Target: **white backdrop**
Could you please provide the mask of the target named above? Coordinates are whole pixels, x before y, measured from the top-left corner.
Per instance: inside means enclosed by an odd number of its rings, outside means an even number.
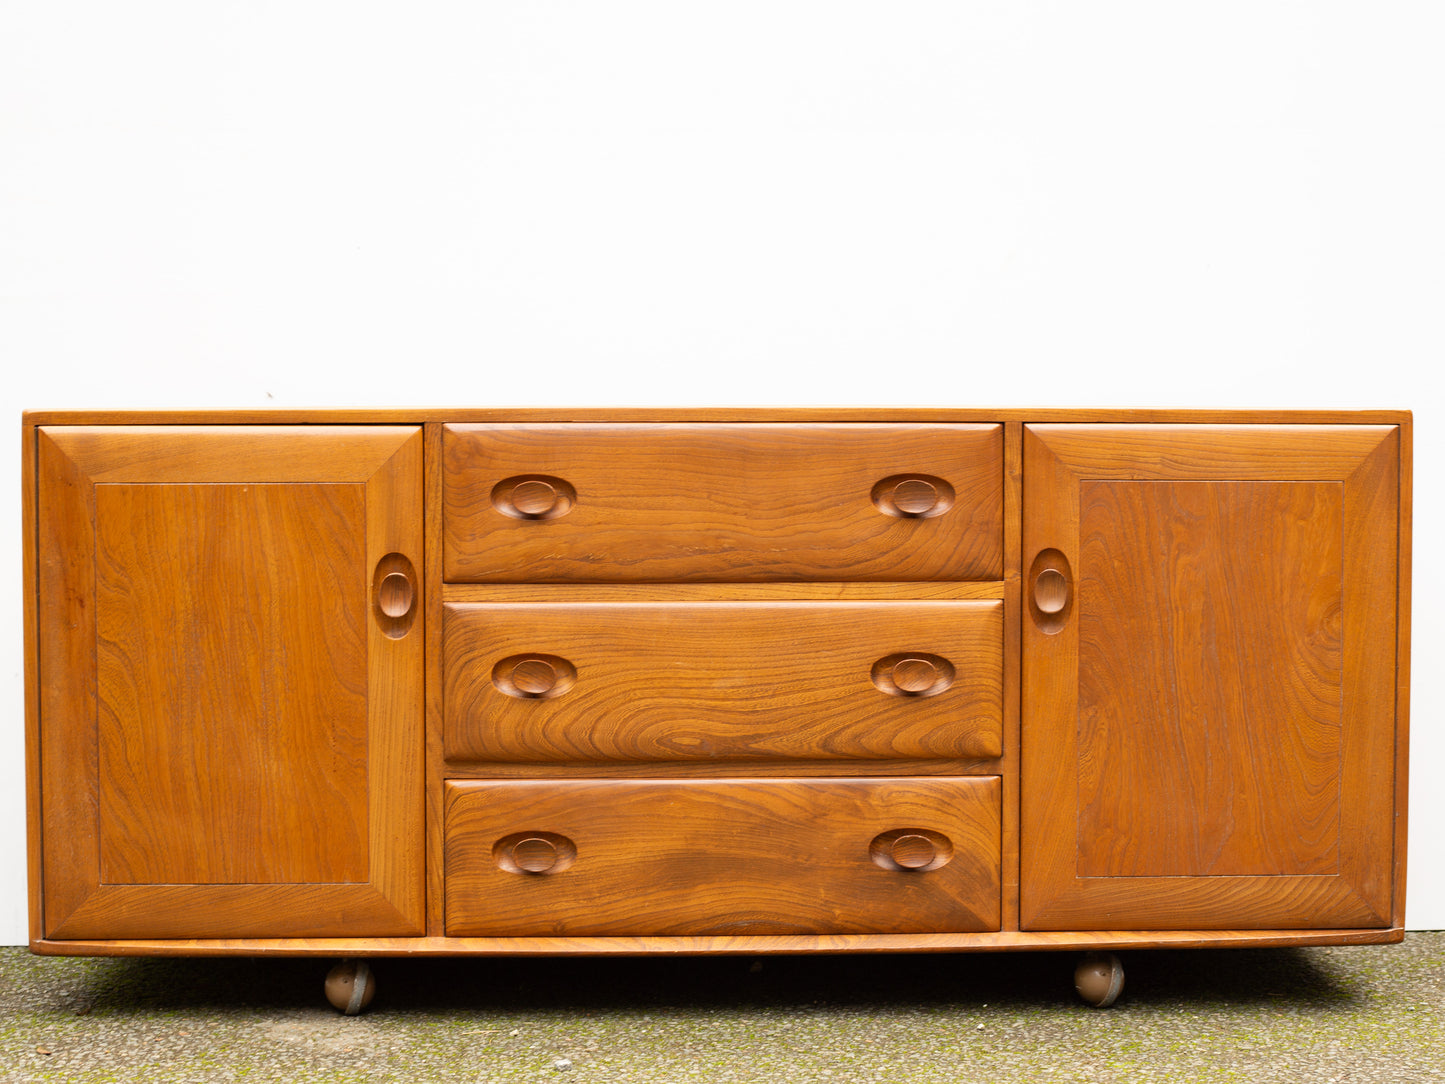
[[[1445,252],[1445,8],[1434,2],[1295,0],[873,3],[809,0],[369,3],[7,0],[0,7],[0,356],[5,360],[4,415],[17,425],[21,408],[485,404],[1064,405],[1413,408],[1418,422],[1410,926],[1445,928],[1441,629],[1429,606],[1445,589],[1428,543],[1441,532]],[[0,725],[0,943],[25,940],[18,460],[5,478],[3,714]]]

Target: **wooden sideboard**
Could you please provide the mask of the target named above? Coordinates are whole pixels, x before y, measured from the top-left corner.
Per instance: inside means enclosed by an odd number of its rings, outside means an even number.
[[[1411,421],[1408,412],[1301,413],[1087,410],[530,410],[33,412],[23,418],[31,948],[49,954],[314,954],[330,956],[944,951],[1391,942],[1403,936]],[[1116,993],[1122,972],[1106,957],[1102,982]]]

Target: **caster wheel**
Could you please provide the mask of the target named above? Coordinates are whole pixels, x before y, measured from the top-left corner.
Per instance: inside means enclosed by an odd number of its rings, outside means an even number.
[[[1111,953],[1088,953],[1079,962],[1075,971],[1075,988],[1082,1000],[1095,1007],[1101,1008],[1111,1006],[1121,994],[1124,986],[1124,970],[1118,957]]]
[[[337,1010],[346,1015],[357,1015],[370,1004],[374,996],[375,984],[370,967],[365,960],[343,960],[331,969],[325,981],[325,992],[327,999]]]

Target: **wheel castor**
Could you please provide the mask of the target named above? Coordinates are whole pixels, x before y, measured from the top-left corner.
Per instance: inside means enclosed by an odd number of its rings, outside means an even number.
[[[371,1003],[375,990],[375,984],[369,964],[363,960],[343,960],[335,965],[328,974],[325,981],[325,994],[330,1004],[345,1015],[357,1015]]]
[[[1121,994],[1124,986],[1124,970],[1118,957],[1112,953],[1092,952],[1083,956],[1075,969],[1075,989],[1082,1000],[1095,1007],[1101,1008],[1111,1006]]]

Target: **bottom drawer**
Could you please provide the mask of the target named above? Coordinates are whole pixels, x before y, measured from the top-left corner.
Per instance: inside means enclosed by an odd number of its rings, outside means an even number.
[[[446,933],[452,936],[759,934],[992,931],[1000,925],[1000,779],[992,776],[959,778],[600,781],[451,781],[446,784]]]

